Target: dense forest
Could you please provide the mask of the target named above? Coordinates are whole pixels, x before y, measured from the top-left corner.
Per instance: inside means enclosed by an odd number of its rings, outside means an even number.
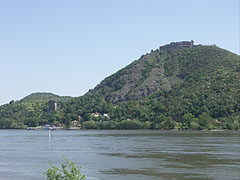
[[[240,115],[240,57],[237,55],[216,46],[207,46],[197,45],[189,48],[178,48],[163,50],[158,49],[140,57],[139,59],[105,79],[93,89],[88,92],[83,96],[74,98],[68,97],[63,97],[47,93],[35,93],[16,102],[12,101],[8,104],[0,106],[0,128],[25,128],[28,126],[36,126],[49,124],[62,125],[68,129],[73,121],[77,121],[81,124],[83,128],[92,129],[197,129],[201,130],[218,129],[239,129]],[[57,111],[49,111],[48,100],[57,100]]]

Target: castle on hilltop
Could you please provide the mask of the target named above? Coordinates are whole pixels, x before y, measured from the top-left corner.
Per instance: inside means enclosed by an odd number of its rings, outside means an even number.
[[[173,48],[184,47],[192,47],[194,43],[194,41],[192,40],[190,41],[184,41],[176,42],[172,42],[169,44],[162,46],[160,46],[160,50],[165,50]]]

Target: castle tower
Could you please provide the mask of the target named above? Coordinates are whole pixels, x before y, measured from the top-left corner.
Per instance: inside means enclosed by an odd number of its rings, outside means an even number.
[[[191,39],[191,45],[195,44],[194,43],[193,39],[192,41]]]
[[[49,111],[51,112],[52,111],[56,111],[57,109],[57,101],[53,100],[50,100],[49,103]]]

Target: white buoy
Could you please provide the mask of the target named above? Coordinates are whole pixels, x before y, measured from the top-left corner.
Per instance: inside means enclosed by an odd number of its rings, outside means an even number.
[[[51,145],[50,141],[51,135],[51,130],[49,128],[49,134],[48,147],[49,151],[51,149]]]

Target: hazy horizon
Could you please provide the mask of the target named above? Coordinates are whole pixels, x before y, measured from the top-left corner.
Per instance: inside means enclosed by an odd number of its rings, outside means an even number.
[[[165,1],[159,0],[126,0],[118,1],[104,0],[100,2],[96,0],[68,1],[64,0],[60,1],[32,1],[0,0],[0,96],[0,105],[7,103],[12,100],[18,100],[32,93],[39,92],[48,92],[63,96],[81,96],[94,87],[105,78],[139,58],[140,56],[158,48],[159,46],[170,43],[171,41],[194,40],[196,44],[210,45],[214,44],[239,55],[239,0],[199,0],[195,1],[185,0],[180,2],[176,0]]]

